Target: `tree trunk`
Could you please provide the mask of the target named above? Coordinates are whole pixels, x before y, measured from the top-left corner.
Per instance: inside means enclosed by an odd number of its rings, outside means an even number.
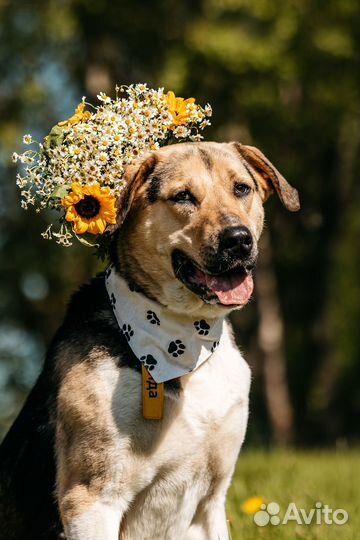
[[[286,361],[284,353],[283,334],[284,328],[280,304],[277,292],[276,278],[272,263],[272,252],[269,232],[265,230],[262,240],[262,250],[256,275],[257,304],[259,317],[258,336],[258,341],[263,360],[263,366],[266,402],[271,424],[273,439],[276,445],[283,446],[290,445],[293,440],[293,410],[289,395],[286,372]]]

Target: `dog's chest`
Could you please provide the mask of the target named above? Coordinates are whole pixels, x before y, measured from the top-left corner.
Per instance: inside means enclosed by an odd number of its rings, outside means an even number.
[[[121,465],[132,502],[123,524],[124,538],[131,540],[141,538],[146,529],[149,538],[162,538],[159,533],[168,527],[170,537],[180,539],[190,525],[200,501],[207,497],[215,483],[231,474],[246,430],[250,376],[248,367],[228,337],[209,360],[193,373],[182,378],[182,390],[178,396],[166,397],[164,418],[162,422],[143,420],[141,413],[141,391],[138,374],[127,369],[120,375],[118,384],[112,390],[112,412],[122,446],[127,448],[125,460]]]

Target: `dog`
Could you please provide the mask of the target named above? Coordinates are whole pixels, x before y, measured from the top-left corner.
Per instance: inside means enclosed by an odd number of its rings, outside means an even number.
[[[65,319],[50,347],[43,370],[18,417],[3,442],[0,452],[0,540],[118,540],[228,540],[225,499],[247,426],[250,369],[235,345],[228,323],[222,324],[220,339],[202,363],[184,374],[164,382],[164,407],[162,420],[148,420],[142,416],[141,363],[131,348],[131,327],[120,328],[102,273],[81,289],[71,299]],[[128,167],[125,174],[126,187],[120,197],[117,223],[111,231],[111,259],[115,278],[120,277],[134,295],[162,309],[162,318],[182,321],[179,331],[190,321],[203,335],[211,324],[247,304],[252,292],[252,271],[258,255],[258,243],[264,224],[263,204],[274,190],[289,211],[299,210],[298,193],[257,148],[235,143],[201,142],[174,144],[153,152]],[[183,369],[180,348],[176,354],[176,369]],[[154,317],[149,323],[154,333],[159,323]],[[126,317],[119,298],[117,309]]]

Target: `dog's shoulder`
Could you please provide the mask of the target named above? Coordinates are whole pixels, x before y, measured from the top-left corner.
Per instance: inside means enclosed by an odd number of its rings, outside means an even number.
[[[139,370],[138,361],[128,346],[115,318],[105,286],[104,274],[100,274],[84,285],[71,297],[64,320],[54,338],[48,354],[48,362],[56,366],[57,370],[68,369],[72,364],[80,361],[88,365],[98,362],[104,357],[112,357],[119,367],[127,366]]]

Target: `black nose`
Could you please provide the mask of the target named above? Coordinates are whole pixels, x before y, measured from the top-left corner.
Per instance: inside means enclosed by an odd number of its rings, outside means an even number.
[[[248,228],[244,226],[238,226],[236,227],[230,227],[223,230],[220,235],[219,250],[227,252],[232,255],[238,254],[243,256],[247,256],[251,251],[253,244],[252,236]]]

